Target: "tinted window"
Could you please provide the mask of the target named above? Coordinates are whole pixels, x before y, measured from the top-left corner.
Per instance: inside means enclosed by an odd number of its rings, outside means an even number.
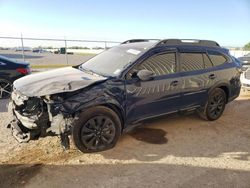
[[[197,70],[204,69],[203,56],[203,54],[201,53],[180,53],[181,70],[181,71],[185,72],[188,71],[192,71]]]
[[[135,73],[139,71],[144,69],[152,71],[155,75],[156,76],[169,74],[177,72],[176,71],[176,54],[174,53],[164,53],[166,54],[161,54],[152,56],[147,59],[138,65],[137,65],[132,69],[129,71],[126,77],[128,79],[132,79],[130,78],[136,76],[136,74]]]
[[[176,57],[175,53],[165,53],[167,54],[162,54],[153,56],[149,58],[142,63],[138,66],[137,70],[141,70],[144,69],[152,71],[156,76],[164,75],[174,73],[176,72]]]
[[[208,54],[203,53],[203,59],[205,67],[205,68],[209,68],[213,66],[212,62],[210,60],[207,55]]]
[[[217,66],[225,63],[227,60],[223,55],[218,52],[214,51],[208,51],[209,56],[214,66]]]

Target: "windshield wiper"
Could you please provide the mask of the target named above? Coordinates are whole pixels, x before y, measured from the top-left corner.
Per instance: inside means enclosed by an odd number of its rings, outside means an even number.
[[[84,68],[81,66],[79,67],[81,71],[83,71],[92,75],[101,76],[106,77],[108,77],[97,72],[95,72],[92,70]]]
[[[93,75],[94,72],[88,69],[84,68],[81,66],[80,65],[80,70],[91,74]]]

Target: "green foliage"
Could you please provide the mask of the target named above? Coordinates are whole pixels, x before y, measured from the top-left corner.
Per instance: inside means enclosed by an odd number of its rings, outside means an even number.
[[[244,46],[244,50],[248,50],[249,52],[250,48],[250,42],[248,43]]]

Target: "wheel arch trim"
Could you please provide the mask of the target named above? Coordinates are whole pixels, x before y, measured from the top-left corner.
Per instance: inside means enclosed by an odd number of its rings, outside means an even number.
[[[229,99],[231,94],[230,91],[230,85],[227,83],[219,83],[215,85],[209,89],[208,94],[209,95],[214,89],[218,88],[222,89],[225,93],[227,98],[227,103]]]

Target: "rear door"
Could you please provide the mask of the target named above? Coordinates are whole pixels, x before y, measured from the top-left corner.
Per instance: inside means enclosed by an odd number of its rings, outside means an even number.
[[[181,48],[180,51],[179,56],[181,76],[183,80],[184,86],[182,96],[183,109],[187,110],[204,105],[207,101],[208,93],[209,88],[213,86],[217,79],[217,78],[214,72],[212,63],[207,55],[206,50],[200,49],[195,49]]]
[[[180,78],[180,75],[177,71],[176,55],[176,51],[154,51],[146,58],[135,66],[128,72],[126,80],[127,106],[126,104],[127,118],[128,122],[131,123],[156,116],[162,115],[173,112],[177,111],[180,107],[181,103],[181,88],[182,82]],[[131,75],[135,72],[143,69],[149,70],[154,73],[153,79],[148,81],[142,81],[137,78],[133,78]]]
[[[229,56],[224,53],[211,49],[207,50],[208,55],[213,64],[213,73],[216,77],[216,85],[224,85],[228,86],[229,90],[227,94],[228,94],[229,100],[231,99],[229,98],[234,98],[238,96],[239,95],[240,87],[241,87],[240,80],[240,72],[236,69],[238,69],[236,65]]]

